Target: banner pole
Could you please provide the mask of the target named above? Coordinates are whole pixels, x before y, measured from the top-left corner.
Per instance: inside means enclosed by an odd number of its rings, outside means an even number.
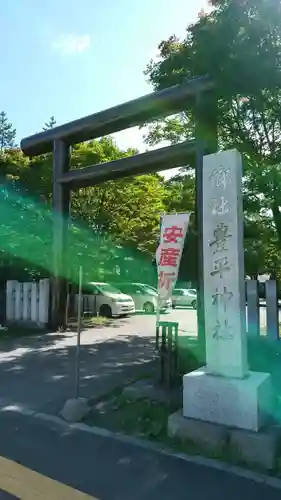
[[[77,334],[76,355],[75,378],[75,392],[76,398],[79,398],[80,394],[80,351],[81,339],[82,307],[82,289],[83,273],[83,269],[81,265],[79,268],[79,283],[78,302],[77,325]]]
[[[156,261],[157,269],[157,297],[156,316],[156,348],[158,351],[159,347],[159,339],[160,329],[159,325],[160,319],[160,302],[159,285],[158,266],[157,262]],[[159,224],[160,228],[160,241],[161,239],[161,233],[162,219],[163,215],[160,215],[160,220]]]
[[[156,317],[156,348],[158,351],[159,347],[159,343],[160,325],[159,327],[160,319],[160,297],[158,292],[157,299]]]

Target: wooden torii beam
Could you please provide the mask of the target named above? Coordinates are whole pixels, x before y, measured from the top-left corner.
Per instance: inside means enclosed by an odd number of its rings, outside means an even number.
[[[67,292],[63,269],[64,255],[66,248],[70,199],[70,189],[76,189],[83,186],[94,185],[109,180],[163,170],[190,164],[196,167],[196,188],[197,210],[199,274],[199,296],[203,298],[203,277],[202,273],[203,263],[201,234],[202,222],[202,160],[204,152],[208,151],[213,152],[214,148],[204,144],[201,124],[204,111],[203,106],[199,105],[202,94],[211,93],[215,88],[215,84],[206,76],[190,80],[185,80],[180,84],[147,95],[108,109],[27,137],[21,140],[21,148],[24,154],[30,157],[53,151],[53,189],[52,196],[54,213],[52,302],[51,321],[53,328],[65,324],[65,314],[66,296]],[[195,141],[186,141],[182,143],[111,162],[70,171],[70,163],[71,145],[81,142],[97,138],[152,121],[158,118],[173,114],[186,109],[200,109],[197,122],[198,133]],[[203,311],[203,303],[200,307],[201,313],[201,330],[204,330]]]

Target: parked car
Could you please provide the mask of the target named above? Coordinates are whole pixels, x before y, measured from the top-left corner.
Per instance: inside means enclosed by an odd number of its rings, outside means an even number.
[[[152,313],[156,311],[157,307],[158,294],[157,291],[148,285],[140,283],[118,283],[118,288],[124,293],[131,296],[134,302],[135,309],[139,311],[144,311],[148,313]],[[161,304],[160,310],[164,311],[172,307],[172,300],[167,300]]]
[[[178,306],[192,306],[195,310],[197,307],[197,291],[194,289],[181,289],[177,288],[173,290],[172,301],[172,307],[175,308]]]
[[[83,310],[94,314],[98,313],[102,316],[109,317],[117,317],[129,315],[135,313],[135,307],[131,296],[125,294],[108,283],[96,282],[89,282],[83,289]]]

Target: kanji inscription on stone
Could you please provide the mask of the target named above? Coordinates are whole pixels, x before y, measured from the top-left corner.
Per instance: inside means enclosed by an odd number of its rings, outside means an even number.
[[[221,279],[223,277],[224,273],[230,271],[231,269],[227,255],[213,260],[213,268],[210,274],[213,276],[219,275]]]
[[[224,312],[227,312],[227,307],[229,302],[233,296],[233,292],[229,291],[225,285],[224,284],[221,288],[217,287],[214,294],[212,294],[212,305],[219,307],[221,306],[223,308]]]
[[[224,215],[230,212],[230,209],[228,200],[225,199],[224,196],[221,196],[221,197],[213,199],[211,205],[212,215],[216,216],[217,215]]]
[[[223,187],[225,190],[227,186],[231,184],[232,178],[231,180],[230,170],[222,166],[210,173],[210,178],[212,186],[215,187],[220,188],[218,187]]]
[[[212,240],[209,244],[209,245],[212,249],[214,254],[218,252],[225,251],[227,250],[226,243],[227,245],[228,239],[232,236],[229,232],[229,230],[228,226],[223,223],[218,223],[214,231],[214,240]]]
[[[233,332],[231,327],[228,322],[228,319],[225,319],[221,322],[218,318],[215,325],[213,329],[213,339],[218,340],[229,340],[233,339]]]
[[[204,156],[203,165],[203,257],[204,279],[204,297],[206,356],[207,372],[217,375],[243,378],[248,372],[247,356],[245,286],[243,237],[242,163],[241,155],[234,149]]]

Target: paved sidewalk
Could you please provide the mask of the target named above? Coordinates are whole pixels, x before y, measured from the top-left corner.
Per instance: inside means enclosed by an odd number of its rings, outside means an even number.
[[[243,498],[250,500],[280,500],[281,490],[223,471],[188,462],[128,443],[122,442],[113,438],[100,436],[41,420],[31,416],[24,416],[15,412],[0,412],[0,455],[6,458],[94,497],[97,500],[176,500],[236,500]],[[1,469],[0,471],[0,489],[1,487]],[[31,483],[28,487],[33,488]]]
[[[23,405],[38,411],[55,413],[60,410],[66,398],[74,396],[75,384],[76,332],[68,332],[40,335],[2,341],[0,345],[0,406],[7,403],[12,404]],[[126,327],[122,329],[120,322],[110,327],[86,330],[82,335],[80,372],[81,376],[81,396],[90,397],[99,395],[110,390],[127,379],[140,373],[150,371],[150,366],[155,356],[155,349],[154,338],[150,335],[135,333],[126,333]]]

